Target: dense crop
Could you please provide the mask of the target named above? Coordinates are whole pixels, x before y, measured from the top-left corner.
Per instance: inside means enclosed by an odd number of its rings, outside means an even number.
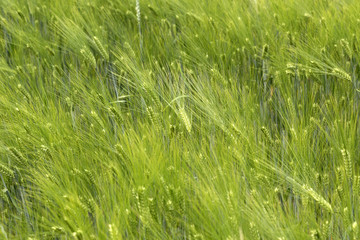
[[[140,0],[0,0],[0,239],[224,239],[228,240],[293,239],[360,239],[359,225],[360,217],[360,137],[359,118],[360,89],[359,78],[360,0]]]

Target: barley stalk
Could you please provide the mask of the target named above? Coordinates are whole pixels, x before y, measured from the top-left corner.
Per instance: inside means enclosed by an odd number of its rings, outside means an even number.
[[[141,13],[140,4],[140,0],[136,0],[136,15],[138,24],[139,36],[139,41],[140,53],[141,59],[143,62],[143,40],[141,28]]]

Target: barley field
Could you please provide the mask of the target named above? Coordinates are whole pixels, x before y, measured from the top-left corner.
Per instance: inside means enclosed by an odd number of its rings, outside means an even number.
[[[0,239],[53,240],[121,239],[248,240],[337,240],[360,240],[360,107],[360,13],[360,0],[75,0],[0,0]]]

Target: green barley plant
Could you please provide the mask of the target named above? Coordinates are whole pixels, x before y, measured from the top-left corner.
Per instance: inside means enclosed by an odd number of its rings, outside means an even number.
[[[288,1],[270,0],[233,1],[229,0],[98,0],[94,1],[76,0],[1,0],[0,6],[0,239],[260,239],[292,239],[359,240],[360,202],[360,137],[359,118],[360,114],[359,1],[351,0]]]

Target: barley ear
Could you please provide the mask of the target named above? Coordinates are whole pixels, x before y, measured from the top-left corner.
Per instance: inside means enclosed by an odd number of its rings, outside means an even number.
[[[95,69],[96,67],[96,60],[94,56],[90,50],[85,46],[80,50],[80,52],[88,63],[91,64]]]
[[[15,178],[14,173],[11,169],[0,163],[0,173],[5,175],[6,176],[10,178],[14,178],[14,176]]]
[[[103,46],[103,45],[100,41],[95,35],[93,38],[93,40],[97,49],[103,58],[107,61],[109,60],[109,55],[108,53]]]
[[[349,181],[352,179],[353,172],[352,171],[352,163],[351,158],[349,152],[345,149],[341,149],[341,152],[345,167],[345,172],[347,176]]]
[[[181,107],[179,110],[180,117],[182,120],[185,126],[186,130],[190,133],[191,133],[192,127],[191,122],[188,116],[185,111],[184,107]]]

